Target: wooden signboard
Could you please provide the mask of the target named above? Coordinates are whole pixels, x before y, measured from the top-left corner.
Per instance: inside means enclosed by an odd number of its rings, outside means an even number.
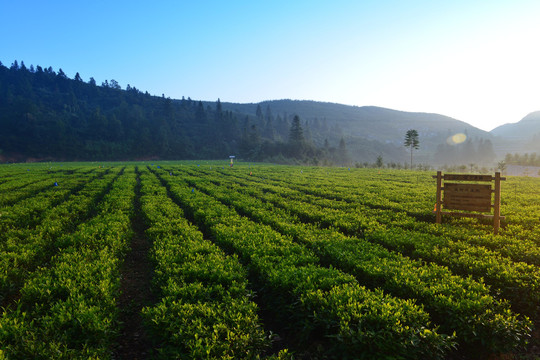
[[[495,173],[495,178],[490,175],[460,174],[447,174],[443,176],[439,170],[436,176],[432,176],[437,179],[437,198],[434,211],[436,214],[436,222],[441,223],[443,215],[480,218],[493,218],[494,224],[494,233],[497,234],[500,226],[500,219],[505,219],[500,214],[500,181],[506,179],[501,177],[499,172]],[[441,210],[443,206],[445,210],[450,210],[471,211],[476,213],[449,212]],[[491,182],[495,181],[494,190],[491,184],[479,184],[476,182]],[[491,213],[492,208],[494,211],[493,215],[481,214],[477,212],[486,213]],[[454,182],[445,182],[443,187],[443,180],[448,180]],[[493,195],[493,204],[492,201],[492,193]]]
[[[491,212],[491,204],[492,192],[491,185],[478,184],[477,184],[444,183],[444,192],[443,205],[445,209],[486,212]]]
[[[464,174],[448,174],[444,175],[444,180],[457,181],[474,181],[485,182],[489,182],[493,181],[493,177],[490,175],[465,174]]]

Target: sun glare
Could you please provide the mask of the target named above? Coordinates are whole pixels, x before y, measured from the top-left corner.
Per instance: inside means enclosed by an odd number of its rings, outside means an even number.
[[[450,145],[456,145],[462,143],[466,141],[467,137],[465,134],[461,133],[457,133],[447,138],[447,143]]]

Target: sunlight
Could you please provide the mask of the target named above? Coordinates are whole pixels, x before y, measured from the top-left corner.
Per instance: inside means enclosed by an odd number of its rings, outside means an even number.
[[[447,138],[447,143],[450,145],[456,145],[465,142],[465,141],[467,138],[467,136],[463,133],[457,133]]]

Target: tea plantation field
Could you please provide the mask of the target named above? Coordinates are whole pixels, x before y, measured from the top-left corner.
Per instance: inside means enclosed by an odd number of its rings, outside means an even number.
[[[434,208],[436,187],[433,173],[401,170],[303,167],[217,162],[61,163],[0,165],[0,359],[463,359],[535,359],[539,357],[540,293],[540,179],[509,177],[502,184],[502,215],[507,216],[496,236],[489,220],[444,217],[441,225],[435,224]]]

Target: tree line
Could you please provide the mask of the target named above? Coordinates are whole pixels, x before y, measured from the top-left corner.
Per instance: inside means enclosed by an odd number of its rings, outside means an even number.
[[[540,157],[537,153],[533,152],[534,153],[522,153],[524,154],[514,153],[515,154],[507,153],[505,156],[504,162],[508,165],[534,166],[540,167]]]
[[[86,83],[77,72],[72,80],[61,69],[54,71],[52,67],[30,66],[14,61],[9,68],[0,63],[0,154],[4,159],[19,160],[135,160],[155,158],[164,159],[217,159],[235,155],[240,159],[291,163],[330,164],[342,164],[349,160],[344,139],[333,145],[327,139],[320,146],[312,139],[334,134],[319,123],[312,126],[295,114],[273,114],[269,106],[264,110],[259,106],[254,115],[224,110],[219,98],[214,104],[185,98],[174,100],[164,96],[153,96],[128,84],[124,90],[116,80],[106,80],[99,86],[92,77]]]

